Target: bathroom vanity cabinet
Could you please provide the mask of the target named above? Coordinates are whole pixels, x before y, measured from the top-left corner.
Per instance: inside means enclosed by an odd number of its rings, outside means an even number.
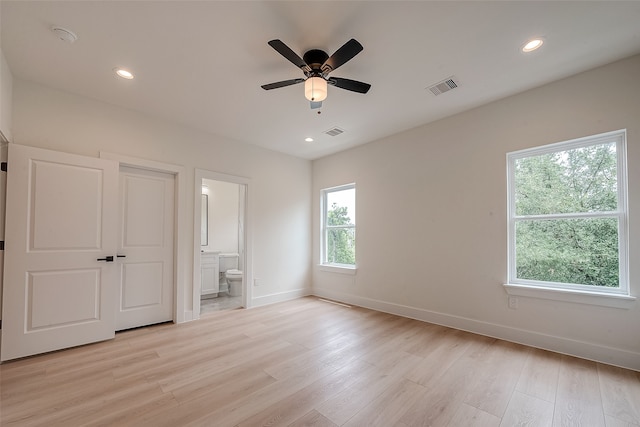
[[[203,252],[201,255],[201,295],[209,297],[217,297],[219,292],[219,253],[215,252]]]

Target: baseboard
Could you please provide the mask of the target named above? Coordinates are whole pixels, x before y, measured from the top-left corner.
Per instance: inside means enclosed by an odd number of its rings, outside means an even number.
[[[185,311],[184,312],[183,319],[178,319],[177,318],[176,323],[183,323],[195,320],[193,317],[193,311],[191,310],[187,310]]]
[[[569,339],[511,327],[433,311],[376,300],[314,287],[312,294],[316,296],[396,315],[453,328],[546,350],[629,369],[640,371],[640,353]]]
[[[254,297],[251,301],[251,307],[255,307],[267,305],[275,303],[282,302],[299,298],[306,296],[312,295],[311,288],[303,288],[290,291],[282,292],[258,297]]]

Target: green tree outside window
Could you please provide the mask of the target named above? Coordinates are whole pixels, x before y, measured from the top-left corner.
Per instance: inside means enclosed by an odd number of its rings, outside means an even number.
[[[355,265],[355,228],[351,228],[339,227],[347,225],[353,226],[352,222],[348,215],[347,207],[337,205],[337,203],[333,203],[327,213],[327,245],[326,252],[327,262],[331,263]]]
[[[515,237],[516,277],[519,279],[607,287],[619,287],[617,162],[616,143],[612,142],[515,159]],[[572,218],[562,218],[566,214],[570,214]]]

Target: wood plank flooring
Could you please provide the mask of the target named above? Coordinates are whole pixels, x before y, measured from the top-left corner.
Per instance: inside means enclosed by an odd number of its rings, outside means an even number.
[[[640,426],[640,373],[356,307],[345,307],[310,297],[259,308],[213,313],[198,321],[180,325],[166,324],[118,333],[114,340],[0,364],[0,426],[319,426],[400,426]]]

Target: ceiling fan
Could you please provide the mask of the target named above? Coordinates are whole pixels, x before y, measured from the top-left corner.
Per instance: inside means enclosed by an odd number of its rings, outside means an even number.
[[[322,101],[327,97],[327,84],[343,89],[364,94],[370,89],[371,85],[363,82],[337,77],[328,77],[330,73],[350,60],[363,50],[363,46],[355,39],[351,39],[330,56],[326,52],[316,49],[307,51],[301,58],[279,39],[268,41],[269,45],[284,57],[303,71],[305,78],[298,78],[262,85],[262,89],[269,90],[305,82],[305,97],[310,101],[312,109],[322,107]]]

